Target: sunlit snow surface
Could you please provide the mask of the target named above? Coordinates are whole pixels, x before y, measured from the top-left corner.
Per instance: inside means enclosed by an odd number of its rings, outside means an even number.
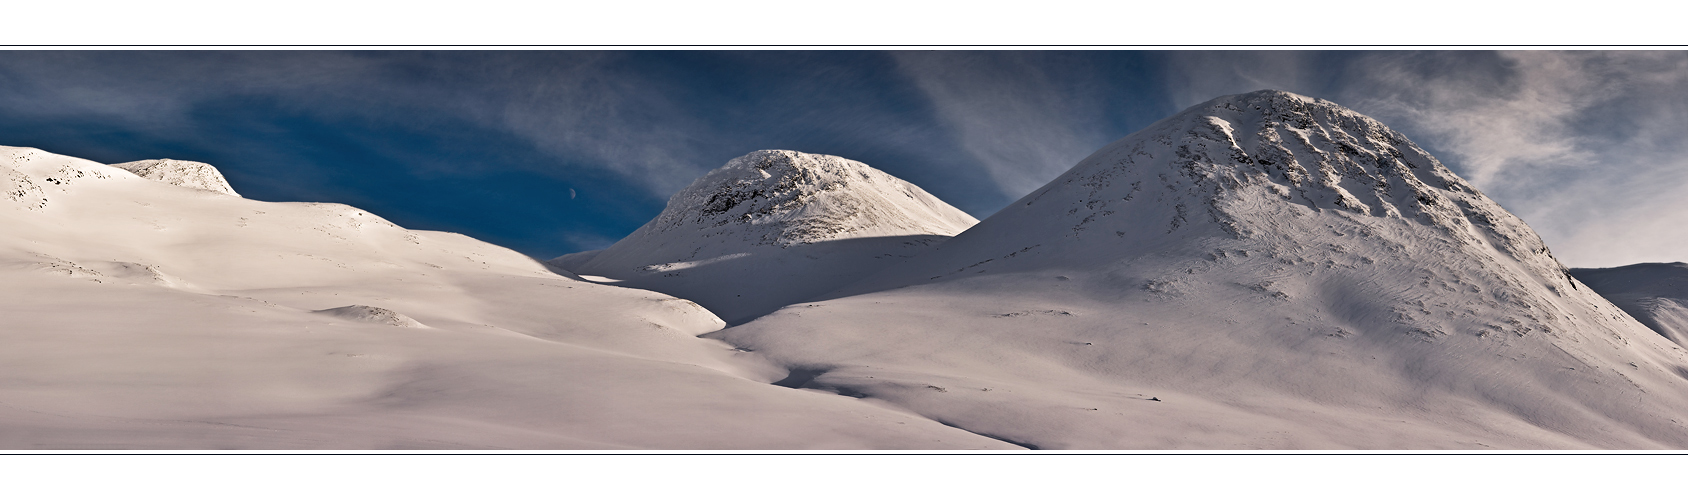
[[[457,234],[407,230],[351,206],[314,203],[267,203],[140,178],[122,169],[25,148],[0,148],[0,179],[7,191],[0,204],[0,448],[19,449],[367,449],[371,448],[518,449],[641,448],[653,449],[1012,448],[881,404],[771,385],[788,371],[724,343],[695,337],[724,326],[717,317],[693,303],[647,291],[592,284],[555,273],[528,257]]]

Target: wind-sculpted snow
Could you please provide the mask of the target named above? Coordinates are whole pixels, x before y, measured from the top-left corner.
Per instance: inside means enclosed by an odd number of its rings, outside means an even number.
[[[1275,90],[1219,98],[1192,108],[1106,146],[1058,178],[939,247],[823,297],[711,335],[817,374],[806,387],[890,401],[939,421],[1015,443],[1050,448],[1387,448],[1688,447],[1688,356],[1573,279],[1532,230],[1396,131],[1333,103]]]
[[[215,167],[204,163],[169,159],[145,160],[110,165],[126,170],[144,178],[179,186],[210,191],[235,196],[239,196]]]
[[[1572,275],[1653,330],[1680,345],[1688,346],[1688,264],[1677,262],[1673,263],[1645,263],[1607,269],[1571,269]]]
[[[912,184],[858,162],[832,156],[766,149],[733,159],[672,196],[663,212],[630,235],[605,250],[559,257],[550,262],[579,274],[619,279],[618,285],[653,290],[697,301],[730,323],[738,323],[854,281],[885,266],[917,254],[978,222]]]

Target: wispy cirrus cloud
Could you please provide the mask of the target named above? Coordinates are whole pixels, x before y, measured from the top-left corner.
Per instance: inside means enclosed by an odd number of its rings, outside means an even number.
[[[977,161],[1005,195],[1016,198],[1044,185],[1111,140],[1102,102],[1108,97],[1099,77],[1084,61],[1067,54],[1028,52],[897,52],[898,67],[927,95],[942,123],[953,131],[962,148]]]
[[[571,231],[617,236],[651,216],[669,195],[725,160],[754,149],[783,148],[846,156],[893,172],[981,218],[1053,179],[1101,146],[1179,110],[1221,95],[1273,88],[1326,98],[1377,118],[1413,138],[1538,230],[1567,264],[1588,267],[1688,258],[1688,142],[1680,138],[1688,120],[1688,52],[1518,52],[1188,51],[838,52],[352,51],[0,51],[0,143],[51,142],[91,158],[124,161],[188,150],[233,164],[232,174],[273,199],[377,200],[437,219],[446,215],[381,187],[413,182],[412,192],[451,177],[460,203],[511,216],[508,233],[543,219]],[[551,236],[546,248],[565,249],[588,243]],[[519,179],[527,190],[516,196],[510,179]],[[563,205],[575,187],[581,199]]]
[[[330,52],[121,52],[14,52],[0,58],[0,81],[8,90],[0,93],[0,111],[37,120],[77,118],[115,122],[164,134],[195,134],[194,114],[200,106],[236,99],[265,99],[281,107],[311,114],[348,116],[363,120],[390,121],[425,130],[428,120],[467,122],[519,136],[574,168],[592,168],[610,171],[665,197],[701,172],[691,161],[702,126],[669,98],[674,90],[663,81],[615,66],[619,54],[588,52],[514,53]],[[529,165],[538,170],[563,170],[554,165]]]
[[[488,61],[491,70],[504,73],[484,83],[494,88],[482,98],[495,101],[477,103],[466,111],[485,117],[488,123],[530,140],[536,147],[562,158],[584,162],[610,171],[646,188],[650,193],[664,199],[716,165],[699,162],[701,145],[710,140],[714,131],[673,96],[682,93],[672,84],[617,64],[620,54],[587,53],[535,65],[518,60]]]
[[[364,58],[351,53],[327,52],[188,52],[116,51],[11,51],[0,56],[0,82],[7,90],[0,93],[0,110],[31,119],[95,118],[139,126],[171,128],[185,126],[194,105],[205,100],[232,95],[283,94],[293,92],[315,92],[370,82],[374,67]]]
[[[1280,90],[1316,96],[1323,94],[1325,79],[1320,76],[1328,67],[1321,64],[1323,56],[1316,52],[1264,51],[1178,51],[1162,53],[1164,70],[1162,76],[1167,95],[1173,105],[1180,110],[1221,96],[1267,89]]]

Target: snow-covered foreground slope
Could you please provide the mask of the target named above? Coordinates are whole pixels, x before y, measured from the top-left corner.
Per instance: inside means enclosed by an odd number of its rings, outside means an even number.
[[[837,288],[920,253],[975,224],[977,220],[909,183],[858,162],[832,156],[764,149],[732,160],[672,196],[663,212],[630,235],[605,250],[562,256],[551,262],[578,274],[616,279],[616,285],[652,290],[696,301],[734,325]]]
[[[1571,278],[1531,230],[1400,134],[1331,102],[1264,90],[1203,103],[1105,147],[1057,179],[935,249],[881,271],[826,300],[790,306],[750,323],[707,335],[758,352],[813,376],[804,386],[893,403],[944,423],[1026,446],[1055,448],[1688,448],[1688,355]]]
[[[716,316],[688,301],[646,291],[590,284],[550,272],[542,264],[514,252],[452,233],[407,230],[350,206],[314,203],[267,203],[140,178],[122,169],[25,148],[0,149],[0,346],[0,449],[251,448],[263,449],[472,448],[792,449],[797,448],[1012,448],[884,405],[770,385],[787,371],[718,341],[695,337],[724,326]]]
[[[1688,263],[1645,263],[1606,269],[1571,269],[1571,274],[1650,328],[1679,345],[1688,345]]]

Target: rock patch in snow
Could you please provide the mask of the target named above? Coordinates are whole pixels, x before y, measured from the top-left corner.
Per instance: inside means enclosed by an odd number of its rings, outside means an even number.
[[[332,316],[345,320],[410,328],[426,328],[423,324],[403,314],[384,308],[362,305],[351,305],[342,307],[313,311],[314,313]]]

